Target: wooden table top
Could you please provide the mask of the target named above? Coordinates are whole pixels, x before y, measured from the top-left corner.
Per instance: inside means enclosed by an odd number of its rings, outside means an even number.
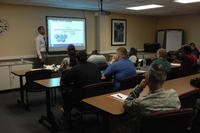
[[[22,70],[12,71],[11,73],[17,76],[25,76],[26,72],[29,72],[31,70],[29,69],[25,69],[27,70]]]
[[[53,78],[47,79],[37,80],[33,82],[35,82],[47,88],[53,88],[60,87],[60,79],[62,78],[58,77],[57,78]]]
[[[113,115],[119,115],[123,113],[124,111],[123,106],[123,102],[112,98],[111,99],[110,95],[115,93],[111,93],[103,95],[88,98],[81,100],[86,103],[104,111]],[[179,96],[186,93],[196,90],[198,90],[199,89],[190,85],[190,79],[198,77],[200,77],[200,74],[196,74],[194,75],[193,75],[185,77],[175,79],[166,81],[163,86],[163,88],[168,89],[175,89],[177,92]],[[144,96],[148,94],[148,88],[146,87],[141,94],[141,96]],[[127,89],[129,90],[119,91],[119,92],[125,94],[129,94],[132,90],[133,89]],[[114,92],[117,93],[119,93],[118,92]]]
[[[30,71],[38,70],[45,69],[43,68],[40,68],[36,69],[28,69],[20,70],[12,71],[11,73],[17,76],[25,76],[26,73]],[[58,73],[58,71],[52,71],[52,73]],[[46,69],[49,70],[51,69]],[[58,75],[60,76],[59,73]]]

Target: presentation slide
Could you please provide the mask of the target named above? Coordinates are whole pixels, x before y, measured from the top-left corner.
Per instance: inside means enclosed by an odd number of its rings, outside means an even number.
[[[85,34],[86,34],[85,29],[85,19],[83,18],[72,18],[54,17],[47,17],[47,25],[48,51],[51,52],[57,52],[66,51],[69,44],[73,44],[76,48],[78,50],[85,50],[86,45]]]

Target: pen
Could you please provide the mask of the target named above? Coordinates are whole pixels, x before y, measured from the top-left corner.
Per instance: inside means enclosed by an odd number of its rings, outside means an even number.
[[[120,98],[122,98],[122,96],[118,95],[116,95]]]

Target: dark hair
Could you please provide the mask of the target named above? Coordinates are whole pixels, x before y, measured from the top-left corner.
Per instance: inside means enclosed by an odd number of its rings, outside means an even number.
[[[159,64],[152,64],[148,70],[148,78],[149,82],[154,84],[158,84],[162,85],[166,79],[167,77],[167,73],[163,65]]]
[[[76,51],[74,45],[70,44],[71,45],[68,45],[67,49],[68,55],[70,59],[70,64],[69,62],[70,66],[71,67],[72,67],[76,65],[77,64],[76,59]]]
[[[195,47],[196,47],[195,43],[193,42],[188,45]]]
[[[137,49],[133,47],[132,47],[129,52],[129,57],[133,55],[135,55],[136,57],[137,53]]]
[[[97,50],[94,50],[94,52],[93,50],[91,54],[96,55],[98,55],[99,54]]]
[[[76,56],[78,61],[82,64],[87,62],[87,53],[84,51],[79,51]]]
[[[187,45],[183,47],[183,52],[186,54],[191,54],[192,52],[191,46]]]
[[[126,49],[127,48],[122,47],[118,47],[120,48],[117,48],[117,52],[118,52],[125,56],[126,57],[127,57],[127,53],[128,53]]]
[[[39,26],[37,30],[39,31],[40,30],[45,27],[43,26]]]

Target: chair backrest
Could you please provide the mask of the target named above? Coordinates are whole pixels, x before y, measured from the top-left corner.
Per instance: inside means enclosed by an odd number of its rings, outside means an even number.
[[[90,97],[105,94],[111,92],[113,92],[113,83],[111,82],[98,82],[100,83],[96,83],[88,85],[87,85],[81,88],[77,86],[61,86],[61,90],[64,106],[65,111],[69,111],[74,107],[80,104],[81,99]]]
[[[82,94],[82,98],[86,98],[94,96],[106,94],[106,93],[110,93],[114,91],[113,87],[114,87],[112,82],[98,82],[100,83],[95,83],[93,84],[87,85],[81,88]]]
[[[199,90],[193,90],[195,91],[191,91],[180,95],[179,98],[181,102],[181,108],[193,108],[193,107],[195,104],[197,99],[200,98],[200,94]]]
[[[140,124],[139,133],[175,133],[173,132],[180,133],[184,133],[187,131],[187,127],[189,126],[191,115],[192,117],[192,109],[190,108],[186,108],[188,109],[185,109],[165,111],[154,113],[150,115],[143,117]]]
[[[143,78],[144,80],[144,76],[142,75],[138,75],[136,76],[132,76],[124,79],[120,81],[120,90],[123,90],[133,88],[142,81]]]
[[[50,70],[42,69],[40,70],[36,70],[30,71],[25,74],[26,80],[26,85],[29,87],[27,88],[35,89],[33,88],[38,88],[39,86],[35,83],[34,82],[35,80],[46,79],[51,78],[52,71]]]
[[[103,70],[105,70],[108,66],[109,65],[105,62],[106,63],[97,63],[97,67],[98,66],[100,71]]]

